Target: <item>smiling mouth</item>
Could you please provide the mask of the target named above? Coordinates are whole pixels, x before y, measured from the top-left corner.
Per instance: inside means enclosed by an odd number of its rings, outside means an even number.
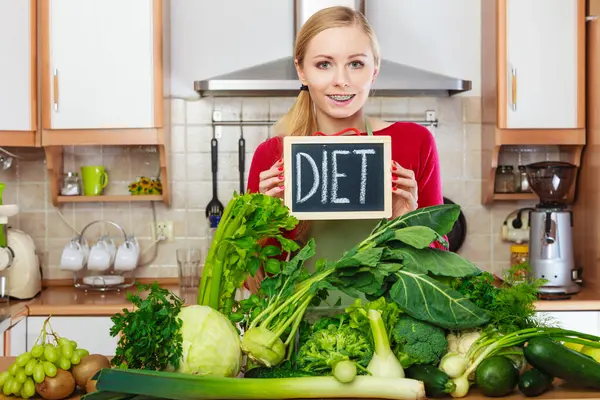
[[[356,94],[349,94],[345,95],[328,95],[326,96],[333,100],[338,102],[342,102],[351,100],[355,95]]]

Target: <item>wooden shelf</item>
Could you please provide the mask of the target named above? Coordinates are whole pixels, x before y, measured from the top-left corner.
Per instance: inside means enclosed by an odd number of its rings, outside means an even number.
[[[163,128],[148,128],[146,129],[109,129],[69,130],[43,130],[42,137],[42,146],[52,146],[83,145],[87,146],[94,145],[163,145],[165,142]]]
[[[537,195],[533,193],[493,193],[493,201],[519,201],[534,200],[539,199]]]
[[[170,206],[169,185],[169,181],[167,171],[168,165],[166,145],[157,145],[159,157],[160,173],[160,178],[162,185],[162,195],[113,195],[91,196],[60,196],[60,189],[62,184],[64,169],[64,155],[63,146],[48,146],[44,147],[46,158],[46,166],[49,174],[50,184],[50,192],[53,205],[58,206],[62,204],[71,203],[108,202],[130,202],[159,201],[163,202],[166,206]]]
[[[0,131],[0,145],[7,147],[39,147],[38,138],[36,131]]]
[[[100,196],[57,196],[57,203],[75,203],[98,202],[131,202],[154,201],[163,201],[163,195],[135,195],[137,196],[129,195],[104,195]]]
[[[575,146],[579,145],[583,146],[586,142],[586,129],[495,129],[495,146],[510,145],[570,145]]]

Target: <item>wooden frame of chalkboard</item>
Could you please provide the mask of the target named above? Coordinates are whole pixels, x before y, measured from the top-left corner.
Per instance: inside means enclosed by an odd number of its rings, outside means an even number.
[[[391,138],[387,136],[288,136],[283,139],[284,170],[285,188],[284,203],[290,209],[290,213],[300,220],[376,219],[392,217],[391,143]]]

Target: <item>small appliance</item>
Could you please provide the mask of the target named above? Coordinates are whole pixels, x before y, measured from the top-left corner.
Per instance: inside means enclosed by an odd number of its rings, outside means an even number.
[[[8,297],[19,299],[29,299],[35,297],[41,290],[41,274],[39,260],[35,250],[35,245],[31,237],[22,231],[8,227],[8,217],[16,215],[19,210],[17,205],[2,205],[2,193],[5,187],[4,183],[0,183],[0,296],[4,299],[8,299]]]
[[[523,208],[512,211],[505,219],[501,231],[501,236],[504,241],[520,244],[528,242],[530,237],[530,216],[529,212],[535,210],[532,208]]]
[[[527,179],[531,188],[539,198],[540,202],[530,214],[529,263],[535,278],[541,278],[547,280],[546,284],[539,289],[539,293],[545,298],[565,298],[580,291],[580,274],[575,265],[572,237],[573,218],[572,213],[562,201],[571,188],[575,178],[576,166],[565,162],[557,162],[545,161],[526,165]]]

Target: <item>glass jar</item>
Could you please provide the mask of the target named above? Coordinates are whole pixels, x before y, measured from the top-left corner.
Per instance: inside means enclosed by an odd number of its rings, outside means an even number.
[[[532,191],[529,185],[527,178],[526,170],[524,165],[519,165],[518,168],[518,180],[517,178],[519,191],[525,193],[530,192]]]
[[[513,167],[510,165],[499,165],[496,172],[495,181],[495,193],[515,193],[515,176],[513,172]]]
[[[63,184],[61,190],[61,195],[66,196],[76,196],[81,195],[81,182],[77,172],[68,172],[64,174],[63,180]]]
[[[513,270],[512,274],[512,278],[513,282],[518,282],[527,280],[529,268],[528,270],[529,251],[528,244],[515,244],[510,247],[511,254],[510,259],[511,270]]]

